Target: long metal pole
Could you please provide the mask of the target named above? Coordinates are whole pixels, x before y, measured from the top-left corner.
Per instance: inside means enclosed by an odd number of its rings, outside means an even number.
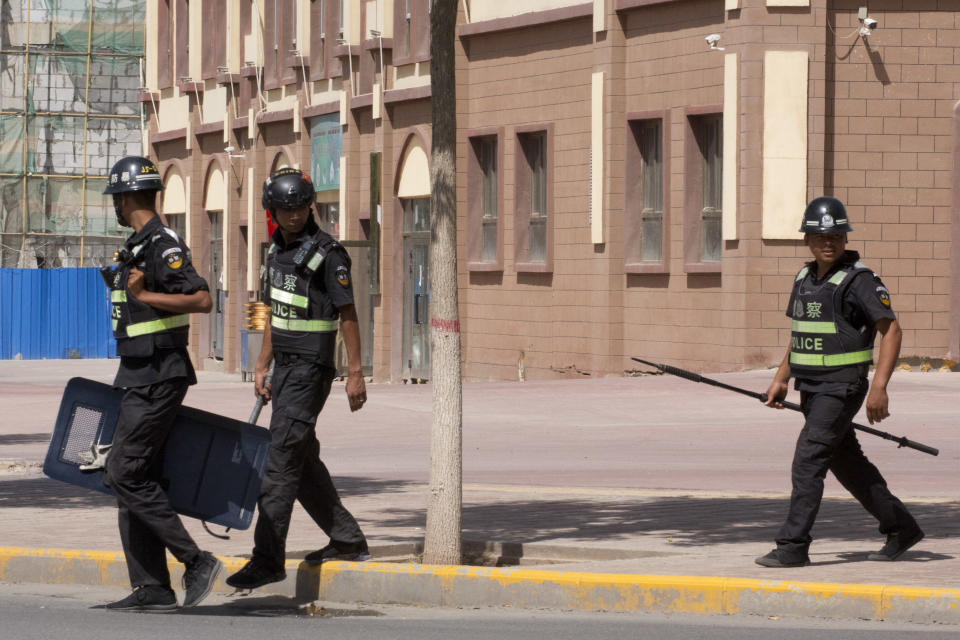
[[[27,209],[27,192],[28,187],[27,174],[27,154],[29,129],[27,116],[29,105],[30,47],[31,5],[28,1],[27,8],[26,33],[25,37],[24,78],[24,108],[23,112],[22,167],[21,180],[22,184],[21,205],[21,224],[22,230],[20,252],[18,258],[18,266],[24,267],[24,257],[26,246],[28,214]]]
[[[692,381],[707,384],[732,391],[758,399],[763,402],[767,402],[767,394],[756,392],[726,384],[673,366],[655,363],[633,357],[632,360],[654,367],[666,373]],[[939,449],[912,441],[904,437],[895,435],[857,423],[851,423],[855,429],[898,443],[899,447],[908,447],[935,456],[939,455]],[[801,406],[792,402],[780,401],[784,408],[802,412]]]
[[[81,185],[80,216],[80,267],[84,267],[85,231],[85,198],[87,178],[87,143],[88,133],[89,111],[90,73],[92,58],[92,31],[94,8],[92,0],[89,3],[88,38],[84,107],[83,151],[82,155],[83,163],[82,172],[83,180]]]

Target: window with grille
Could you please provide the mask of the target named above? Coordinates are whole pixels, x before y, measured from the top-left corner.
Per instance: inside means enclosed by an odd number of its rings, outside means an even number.
[[[546,261],[547,199],[546,132],[537,132],[519,135],[523,149],[529,181],[528,260],[532,263],[541,263]]]
[[[697,140],[702,158],[701,262],[713,262],[720,261],[722,252],[721,228],[722,208],[722,119],[719,114],[697,118]]]
[[[640,168],[640,180],[642,193],[640,258],[645,262],[660,262],[662,257],[663,188],[662,161],[662,121],[658,119],[641,121],[638,125],[638,141],[641,159]]]

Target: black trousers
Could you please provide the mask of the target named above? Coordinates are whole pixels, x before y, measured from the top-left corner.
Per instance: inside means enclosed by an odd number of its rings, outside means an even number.
[[[347,543],[362,543],[365,538],[356,520],[342,504],[329,473],[319,456],[320,446],[315,434],[317,418],[329,394],[335,373],[333,369],[306,356],[277,353],[272,380],[272,395],[273,411],[270,426],[271,446],[258,501],[259,514],[255,530],[253,557],[277,570],[284,568],[285,547],[294,501],[298,500],[311,517],[332,541]]]
[[[131,585],[135,587],[153,585],[170,586],[165,549],[169,549],[180,562],[187,564],[195,560],[200,551],[171,506],[160,482],[163,460],[163,449],[177,412],[185,396],[188,386],[186,378],[176,378],[145,386],[128,389],[124,395],[110,453],[107,459],[104,481],[117,494],[119,530],[128,568]]]
[[[801,404],[806,420],[797,442],[792,468],[792,492],[789,513],[776,538],[781,561],[798,561],[806,559],[811,539],[810,533],[821,503],[826,472],[831,471],[840,482],[879,523],[880,534],[892,535],[914,532],[919,526],[901,501],[890,492],[882,475],[863,453],[851,423],[868,393],[865,380],[844,390],[841,384],[836,389],[822,394],[801,390]]]

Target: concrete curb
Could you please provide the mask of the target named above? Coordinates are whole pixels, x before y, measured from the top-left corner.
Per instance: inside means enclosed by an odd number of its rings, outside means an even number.
[[[295,578],[262,587],[257,593],[282,595],[307,601],[316,600],[434,606],[500,606],[586,610],[640,611],[670,613],[784,615],[826,618],[889,620],[900,622],[960,624],[960,589],[919,588],[887,585],[843,584],[689,576],[610,574],[460,566],[440,566],[370,562],[329,562],[319,568],[288,560],[286,569]],[[129,586],[126,564],[122,553],[0,547],[0,582]],[[245,558],[222,558],[226,568],[214,590],[232,592],[222,580],[244,564]],[[175,585],[183,571],[179,563],[169,563]]]

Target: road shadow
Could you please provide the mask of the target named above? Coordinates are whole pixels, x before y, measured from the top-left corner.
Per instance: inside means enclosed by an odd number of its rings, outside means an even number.
[[[245,595],[238,593],[232,595],[229,601],[219,604],[202,604],[198,607],[177,610],[182,615],[270,617],[331,618],[354,617],[379,617],[385,615],[377,610],[362,606],[352,607],[331,607],[315,602],[319,592],[317,588],[312,592],[301,588],[301,570],[295,576],[289,574],[287,580],[294,578],[298,581],[297,595],[293,597],[276,595],[262,596]]]
[[[46,476],[11,474],[0,476],[0,508],[9,507],[24,507],[58,509],[80,509],[105,506],[116,507],[116,499],[111,495],[87,489],[52,479]],[[381,495],[405,491],[412,485],[418,485],[412,482],[350,477],[345,478],[335,478],[335,483],[343,496],[356,496]]]
[[[641,536],[668,539],[676,548],[772,541],[787,512],[788,498],[736,497],[646,497],[631,499],[505,500],[480,504],[464,503],[462,517],[463,539],[524,544],[568,538],[580,543],[629,541]],[[426,528],[426,500],[402,498],[400,494],[423,487],[421,483],[358,477],[343,477],[334,479],[348,507],[352,497],[384,498],[363,516],[378,529],[377,542],[410,542],[409,531]],[[43,476],[0,475],[0,508],[28,507],[62,510],[116,506],[112,496],[62,483]],[[855,501],[829,498],[824,500],[812,533],[816,539],[860,541],[872,537],[881,538],[875,520]],[[960,501],[910,504],[906,503],[927,534],[927,547],[935,538],[960,536]],[[921,562],[937,559],[912,552],[904,560]]]
[[[56,509],[81,509],[101,507],[116,507],[116,498],[108,494],[79,487],[51,479],[45,476],[0,476],[0,508],[26,507]]]
[[[679,547],[687,547],[772,541],[786,515],[788,504],[787,499],[670,497],[641,499],[633,501],[588,501],[584,500],[502,501],[494,504],[476,505],[465,504],[463,510],[463,537],[467,539],[509,542],[534,543],[566,537],[589,541],[606,541],[629,540],[639,535],[660,537]],[[876,521],[856,502],[825,498],[812,533],[817,539],[858,540],[879,535]],[[960,535],[960,501],[941,504],[912,504],[907,505],[926,532],[928,539]],[[388,509],[378,523],[381,527],[425,527],[425,511]]]
[[[51,434],[33,433],[27,434],[0,434],[0,447],[4,446],[43,443],[49,443],[51,439]]]

